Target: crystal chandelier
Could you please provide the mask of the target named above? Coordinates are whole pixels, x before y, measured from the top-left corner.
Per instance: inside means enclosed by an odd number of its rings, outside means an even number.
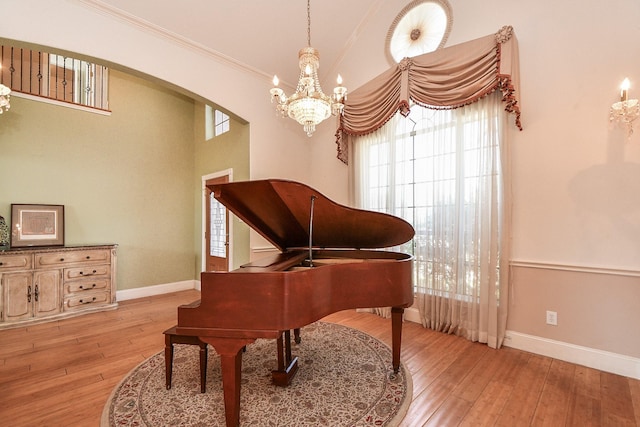
[[[342,86],[342,79],[339,74],[337,80],[338,86],[334,88],[333,95],[329,96],[323,93],[319,81],[317,71],[319,67],[319,52],[311,46],[310,39],[310,0],[307,0],[307,41],[308,46],[299,51],[299,64],[300,72],[299,79],[295,93],[288,98],[282,89],[278,87],[279,81],[276,75],[273,80],[274,87],[270,91],[272,102],[276,101],[276,109],[283,117],[287,115],[302,125],[308,136],[312,135],[317,124],[328,118],[331,114],[340,116],[344,107],[343,103],[346,98],[347,89]]]
[[[10,97],[11,89],[6,86],[2,84],[0,84],[0,114],[1,114],[5,111],[9,110],[10,106]]]

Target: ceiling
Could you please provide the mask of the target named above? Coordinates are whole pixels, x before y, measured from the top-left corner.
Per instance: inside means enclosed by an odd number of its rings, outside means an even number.
[[[307,2],[303,0],[191,0],[180,2],[160,2],[153,0],[80,0],[85,4],[143,27],[148,27],[204,48],[218,55],[232,58],[249,68],[269,76],[277,74],[284,85],[295,85],[298,78],[298,51],[307,45]],[[383,47],[388,27],[399,12],[410,0],[312,0],[311,5],[311,45],[320,51],[320,81],[333,81],[338,73],[341,61],[351,45],[356,41],[363,29],[371,26],[373,17],[385,14],[386,28],[380,28],[377,42]]]

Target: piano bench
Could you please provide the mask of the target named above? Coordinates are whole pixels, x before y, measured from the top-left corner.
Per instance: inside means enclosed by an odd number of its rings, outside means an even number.
[[[207,358],[208,355],[207,344],[195,336],[181,335],[177,334],[176,329],[176,325],[163,332],[165,336],[165,369],[166,389],[171,389],[173,358],[173,344],[187,344],[200,346],[200,385],[201,393],[205,393],[206,389],[206,380]]]

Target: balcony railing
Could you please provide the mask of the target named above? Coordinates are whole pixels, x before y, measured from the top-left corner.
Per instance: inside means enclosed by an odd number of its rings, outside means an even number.
[[[81,60],[45,52],[4,45],[0,45],[0,82],[11,89],[15,93],[21,93],[68,103],[101,110],[108,110],[108,68],[100,65]]]

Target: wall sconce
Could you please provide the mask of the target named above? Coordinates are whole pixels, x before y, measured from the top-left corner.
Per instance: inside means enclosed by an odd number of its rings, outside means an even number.
[[[621,91],[621,96],[620,101],[613,104],[610,110],[610,122],[616,121],[622,123],[627,126],[627,136],[630,137],[633,133],[633,121],[637,119],[640,115],[640,105],[638,99],[628,99],[628,93],[630,85],[629,79],[625,78],[620,87]]]
[[[10,99],[11,89],[1,83],[0,84],[0,114],[1,114],[5,111],[9,110],[10,106]],[[2,64],[0,61],[0,74],[2,74]]]
[[[0,114],[1,114],[5,111],[9,110],[10,106],[10,97],[11,89],[6,86],[2,84],[0,84]]]

